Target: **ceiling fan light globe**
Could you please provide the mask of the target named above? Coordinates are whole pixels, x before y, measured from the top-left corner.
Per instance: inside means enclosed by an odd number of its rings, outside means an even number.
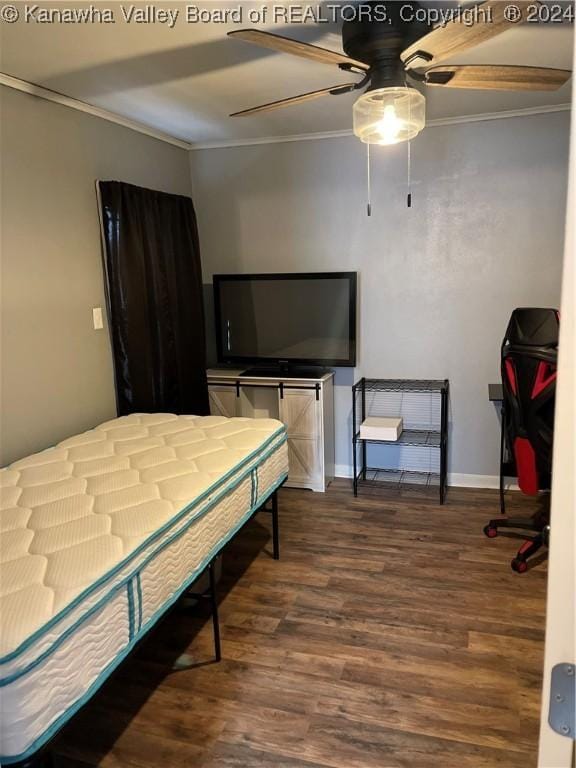
[[[353,108],[353,127],[354,133],[363,143],[382,145],[391,145],[412,139],[425,127],[425,97],[418,91],[412,88],[404,87],[391,87],[376,89],[362,94],[356,101]]]

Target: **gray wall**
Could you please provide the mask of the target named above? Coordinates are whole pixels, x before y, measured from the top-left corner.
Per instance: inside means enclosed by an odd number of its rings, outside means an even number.
[[[115,398],[108,330],[92,330],[92,307],[105,305],[95,187],[95,179],[114,179],[181,194],[191,194],[187,152],[112,123],[3,87],[0,91],[2,115],[2,192],[1,355],[1,465],[48,446],[61,439],[115,416]]]
[[[495,408],[487,402],[487,383],[499,379],[499,347],[510,313],[516,305],[558,306],[564,226],[569,113],[555,114],[428,128],[412,145],[413,208],[406,208],[406,146],[373,149],[373,217],[365,214],[365,149],[355,138],[346,138],[195,151],[190,153],[195,204],[198,211],[205,281],[215,272],[358,270],[360,275],[359,364],[356,371],[338,370],[336,393],[337,466],[350,466],[350,384],[361,375],[380,377],[450,378],[451,388],[451,473],[496,476],[498,467],[499,423]]]

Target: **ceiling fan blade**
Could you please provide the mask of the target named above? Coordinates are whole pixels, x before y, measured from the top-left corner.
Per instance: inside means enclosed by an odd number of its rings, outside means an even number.
[[[422,67],[426,63],[435,63],[459,53],[515,27],[527,17],[528,8],[540,5],[539,1],[529,2],[518,0],[511,6],[503,0],[488,0],[475,6],[462,9],[459,16],[437,27],[411,45],[401,53],[401,59],[406,66]],[[517,9],[518,19],[510,22],[510,7]]]
[[[310,60],[333,65],[346,64],[365,71],[370,68],[366,63],[353,59],[341,53],[310,44],[301,42],[268,32],[253,29],[229,31],[227,35],[253,44],[276,51],[296,55]]]
[[[484,65],[450,65],[434,67],[426,71],[424,81],[427,85],[460,88],[498,90],[533,91],[553,91],[559,89],[571,76],[571,71],[567,70],[526,66]]]
[[[357,84],[355,83],[347,83],[306,93],[265,104],[230,114],[230,117],[243,117],[262,112],[269,111],[315,99],[322,96],[330,94],[336,95],[354,90]]]

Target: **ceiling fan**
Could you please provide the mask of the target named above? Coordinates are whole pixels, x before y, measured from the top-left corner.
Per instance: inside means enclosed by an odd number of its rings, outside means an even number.
[[[229,36],[275,51],[288,53],[314,61],[337,66],[342,70],[363,76],[361,80],[329,87],[236,112],[230,117],[243,117],[301,103],[327,95],[336,95],[367,89],[355,102],[353,110],[354,133],[366,144],[393,144],[414,138],[425,125],[425,97],[420,91],[408,84],[410,80],[421,85],[454,88],[526,91],[555,91],[572,76],[569,70],[513,65],[441,65],[440,62],[515,27],[539,6],[538,2],[491,0],[461,9],[442,25],[430,30],[430,25],[419,20],[426,16],[417,2],[378,2],[371,0],[361,5],[374,13],[352,13],[343,19],[341,30],[344,54],[257,29],[230,31]],[[375,12],[385,6],[385,20]]]

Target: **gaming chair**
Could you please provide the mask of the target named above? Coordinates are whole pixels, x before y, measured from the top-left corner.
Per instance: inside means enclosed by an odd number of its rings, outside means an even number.
[[[501,348],[501,370],[503,389],[502,430],[500,472],[500,490],[501,512],[504,513],[504,476],[506,465],[504,455],[506,450],[516,470],[520,490],[527,495],[537,495],[540,490],[550,489],[551,477],[557,355],[559,331],[559,314],[555,309],[521,308],[513,311]],[[528,567],[528,558],[548,542],[549,512],[541,512],[529,519],[503,517],[491,520],[483,531],[490,538],[497,536],[499,527],[516,528],[535,532],[536,536],[524,543],[511,563],[512,569],[522,574]]]

